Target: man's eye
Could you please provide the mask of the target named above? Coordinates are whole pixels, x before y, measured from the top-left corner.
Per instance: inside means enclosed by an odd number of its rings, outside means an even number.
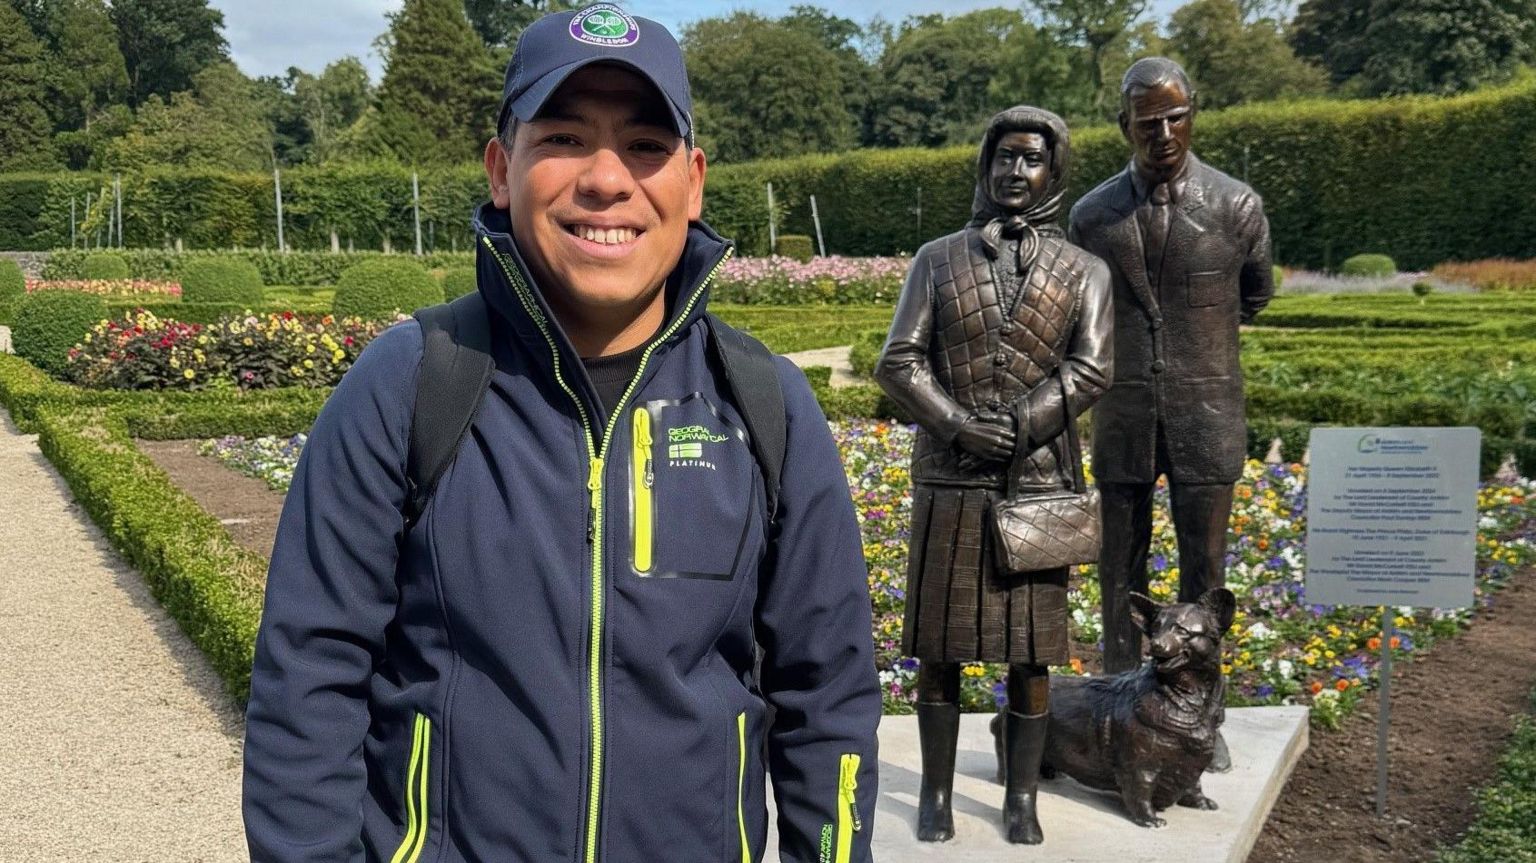
[[[663,154],[670,153],[670,149],[660,142],[654,141],[646,140],[636,142],[631,145],[633,149],[648,154]]]
[[[544,143],[556,146],[574,146],[580,144],[575,137],[568,134],[554,134],[544,137]]]

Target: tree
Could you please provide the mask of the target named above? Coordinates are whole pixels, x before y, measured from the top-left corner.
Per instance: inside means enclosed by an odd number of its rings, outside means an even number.
[[[704,19],[684,29],[683,42],[701,144],[713,157],[726,162],[847,149],[856,144],[856,122],[844,99],[844,83],[835,72],[841,61],[822,41],[804,30],[785,26],[752,13],[738,12],[728,18]]]
[[[371,91],[366,69],[356,57],[347,56],[328,65],[318,77],[301,72],[294,78],[293,91],[300,114],[308,130],[311,144],[310,161],[324,162],[336,157],[339,137],[358,121],[368,107]]]
[[[1169,46],[1196,84],[1202,107],[1217,108],[1253,101],[1317,94],[1327,89],[1327,78],[1322,69],[1297,58],[1274,19],[1262,18],[1247,23],[1239,0],[1196,0],[1174,11],[1169,24]]]
[[[265,104],[258,85],[242,74],[232,63],[224,62],[209,67],[196,74],[192,90],[174,94],[168,102],[152,95],[141,108],[128,133],[104,147],[95,167],[103,169],[141,169],[155,164],[251,171],[271,170],[276,156]]]
[[[117,31],[102,0],[59,0],[54,7],[50,28],[54,50],[46,65],[54,118],[57,126],[65,129],[89,131],[94,120],[111,105],[120,103],[126,95],[128,83],[125,62],[119,46]]]
[[[500,98],[501,71],[494,69],[488,52],[468,22],[459,0],[406,0],[402,9],[391,15],[386,66],[378,97],[378,143],[390,154],[408,164],[456,163],[478,158],[494,129],[496,111]]]
[[[46,91],[43,82],[43,49],[25,19],[10,4],[0,4],[0,104],[5,106],[5,121],[0,123],[0,171],[54,168],[57,162],[51,141],[52,127],[45,107]]]
[[[925,147],[975,142],[990,115],[1021,100],[1021,94],[997,92],[992,86],[1014,30],[1027,25],[1019,13],[1005,9],[985,9],[946,19],[939,14],[908,18],[878,63],[871,98],[871,140],[875,145]]]
[[[1095,112],[1095,93],[1091,81],[1079,71],[1087,64],[1079,56],[1082,49],[1063,44],[1051,30],[1024,22],[1011,31],[1005,39],[997,69],[988,86],[989,95],[998,106],[1032,102],[1053,111],[1069,121],[1100,119]]]
[[[873,34],[866,28],[849,19],[833,15],[816,6],[798,5],[791,8],[790,14],[778,19],[782,26],[811,36],[833,54],[835,75],[839,83],[845,108],[854,119],[861,139],[864,131],[873,71],[871,64],[865,59],[866,44]]]
[[[513,45],[526,27],[544,15],[561,11],[574,11],[588,4],[566,0],[464,0],[464,10],[472,27],[487,47],[503,47]]]
[[[129,85],[128,93],[130,105],[136,108],[152,95],[169,98],[171,94],[191,89],[194,75],[211,65],[227,59],[227,44],[222,34],[223,14],[208,6],[207,0],[113,0],[110,16],[118,31],[119,46],[125,62]]]
[[[1047,24],[1057,30],[1066,42],[1087,48],[1083,57],[1094,94],[1094,106],[1097,113],[1106,114],[1106,82],[1104,76],[1105,61],[1113,46],[1124,41],[1133,30],[1147,7],[1147,0],[1031,0]]]
[[[1536,0],[1376,0],[1364,35],[1367,57],[1360,75],[1365,92],[1376,96],[1415,93],[1449,94],[1472,89],[1482,84],[1507,78],[1518,66],[1536,59]]]

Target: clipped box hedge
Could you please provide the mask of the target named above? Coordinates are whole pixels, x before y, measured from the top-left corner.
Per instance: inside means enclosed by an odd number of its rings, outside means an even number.
[[[183,267],[179,277],[182,290],[181,299],[188,303],[235,303],[257,308],[264,302],[262,277],[255,265],[239,257],[213,257],[191,260]]]
[[[363,261],[377,259],[403,259],[403,255],[388,255],[375,251],[340,252],[334,253],[324,251],[308,252],[292,251],[285,253],[264,250],[220,251],[198,250],[182,252],[157,249],[128,249],[119,253],[128,264],[131,277],[154,280],[179,280],[184,267],[196,261],[212,258],[238,258],[254,265],[266,285],[313,286],[334,285],[346,269]],[[83,268],[88,252],[64,249],[52,252],[42,274],[45,279],[83,279]],[[429,268],[473,265],[473,254],[468,252],[454,253],[441,252],[410,258]]]

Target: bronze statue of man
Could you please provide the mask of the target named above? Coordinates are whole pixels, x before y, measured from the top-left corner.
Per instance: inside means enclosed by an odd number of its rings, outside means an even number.
[[[1251,321],[1271,300],[1273,289],[1269,232],[1260,197],[1247,185],[1202,163],[1189,149],[1197,96],[1185,72],[1170,59],[1150,58],[1137,61],[1123,76],[1120,128],[1135,152],[1130,166],[1081,198],[1071,210],[1069,238],[1108,262],[1113,275],[1116,369],[1114,384],[1094,410],[1092,465],[1102,496],[1103,540],[1099,568],[1103,599],[1104,669],[1112,674],[1133,669],[1141,663],[1141,633],[1130,618],[1129,593],[1147,591],[1152,493],[1159,475],[1167,474],[1179,554],[1179,602],[1193,602],[1211,588],[1224,586],[1227,529],[1236,481],[1241,474],[1246,448],[1243,383],[1239,360],[1239,324]]]
[[[1059,116],[1023,105],[993,116],[980,146],[972,221],[963,229],[925,244],[913,259],[875,375],[885,390],[919,425],[912,462],[913,516],[903,648],[920,660],[917,710],[923,765],[917,833],[922,841],[948,841],[954,829],[950,802],[959,722],[960,664],[972,661],[1009,663],[1004,741],[1007,755],[1004,811],[1009,841],[1033,844],[1043,839],[1036,813],[1036,790],[1048,716],[1048,666],[1068,663],[1067,567],[1018,574],[1003,571],[988,519],[1009,490],[1016,495],[1059,493],[1073,487],[1075,451],[1065,430],[1101,395],[1111,380],[1110,272],[1103,262],[1066,241],[1056,222],[1067,183],[1070,147],[1067,128]]]

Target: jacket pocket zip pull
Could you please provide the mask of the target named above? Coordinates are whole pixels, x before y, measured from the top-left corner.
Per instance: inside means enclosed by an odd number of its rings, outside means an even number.
[[[651,452],[653,443],[649,410],[640,406],[633,413],[633,427],[632,478],[634,493],[633,531],[634,541],[633,554],[635,571],[648,572],[652,569],[653,547],[653,498],[654,476]]]
[[[852,852],[853,834],[862,830],[862,824],[857,811],[856,791],[857,785],[857,774],[861,759],[857,753],[848,753],[841,756],[839,784],[838,827],[836,855],[836,863],[849,863]]]

